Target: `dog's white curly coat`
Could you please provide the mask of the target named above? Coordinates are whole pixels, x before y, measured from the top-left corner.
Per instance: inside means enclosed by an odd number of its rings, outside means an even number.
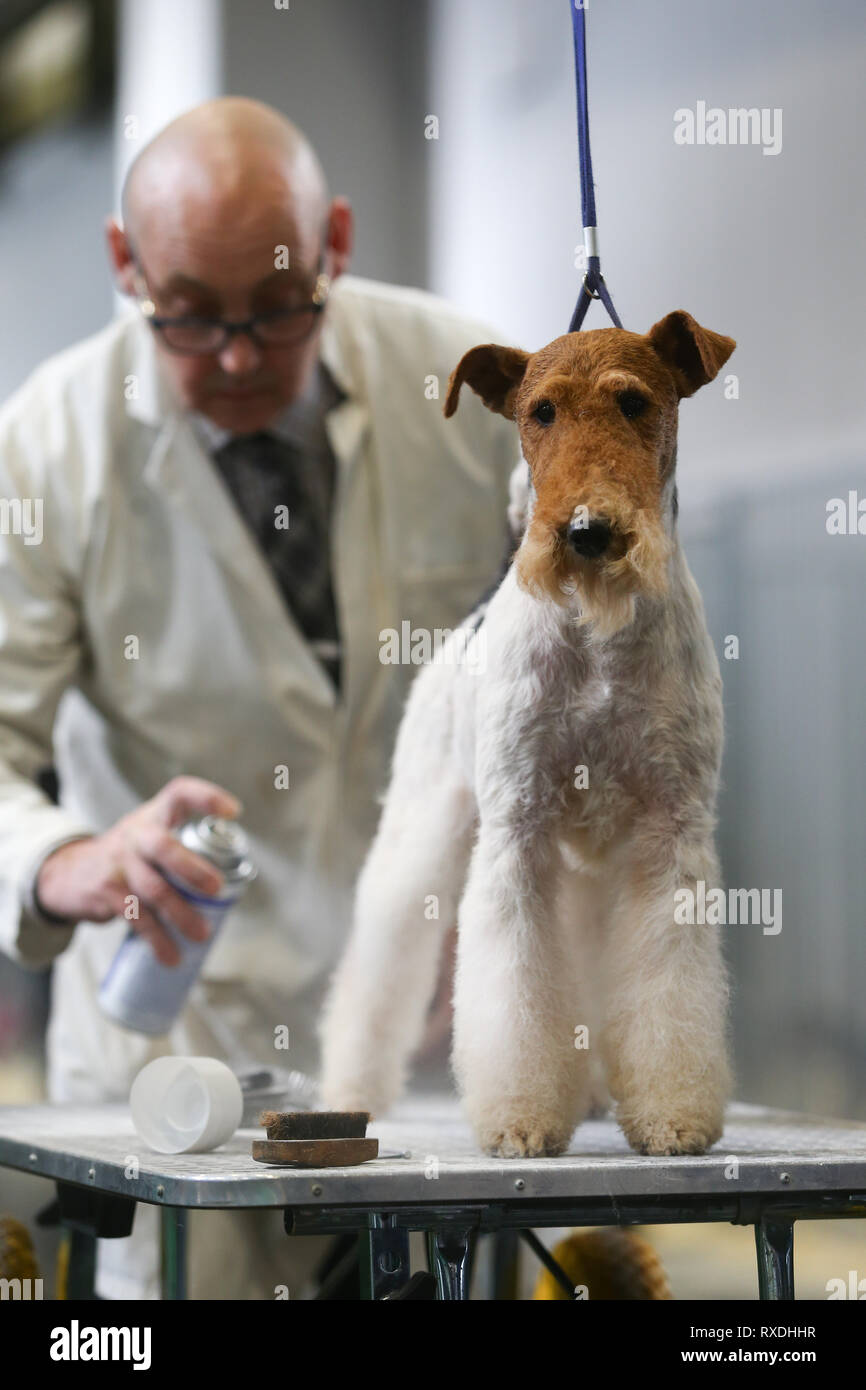
[[[323,1016],[323,1103],[329,1108],[383,1113],[402,1092],[432,996],[444,932],[458,920],[453,1067],[466,1112],[484,1149],[503,1157],[561,1153],[607,1086],[631,1147],[649,1154],[702,1152],[719,1138],[731,1085],[726,1034],[727,983],[717,928],[674,923],[675,891],[721,882],[712,837],[722,737],[721,680],[700,597],[676,538],[672,478],[663,498],[662,519],[671,542],[664,599],[637,597],[633,620],[608,637],[575,620],[573,609],[523,591],[512,565],[483,617],[486,669],[450,660],[448,648],[414,682],[396,744],[393,773],[378,832],[359,880],[353,929]],[[438,921],[425,917],[427,895],[438,897]],[[575,1029],[588,1026],[589,1048],[575,1047]],[[520,519],[520,477],[512,494],[512,517]],[[589,768],[589,788],[575,787],[579,765]]]

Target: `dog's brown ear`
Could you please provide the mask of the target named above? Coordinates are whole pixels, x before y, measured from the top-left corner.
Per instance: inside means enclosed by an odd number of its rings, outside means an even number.
[[[444,406],[444,415],[449,418],[456,411],[460,389],[464,381],[478,394],[488,408],[510,419],[514,419],[514,403],[517,389],[522,380],[530,353],[514,348],[492,344],[484,344],[467,351],[451,374]]]
[[[702,386],[713,380],[735,349],[737,343],[733,339],[704,328],[687,312],[679,310],[669,314],[650,329],[647,338],[659,355],[673,372],[680,397],[690,396]]]

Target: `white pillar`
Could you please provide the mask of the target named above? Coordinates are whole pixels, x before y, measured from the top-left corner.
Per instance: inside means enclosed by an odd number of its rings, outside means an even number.
[[[115,113],[115,196],[117,203],[125,171],[142,146],[161,128],[182,111],[220,94],[222,83],[222,0],[122,0],[120,11],[118,50],[118,83]]]

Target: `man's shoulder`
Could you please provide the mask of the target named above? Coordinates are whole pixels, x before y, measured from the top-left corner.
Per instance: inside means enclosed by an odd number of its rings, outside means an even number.
[[[393,284],[346,274],[335,283],[333,292],[341,306],[360,320],[367,321],[378,331],[386,331],[391,324],[397,332],[405,332],[407,321],[430,338],[448,339],[471,346],[484,341],[509,341],[507,336],[481,319],[461,309],[443,297],[421,288]]]
[[[374,311],[379,307],[386,313],[389,309],[394,311],[407,310],[427,314],[457,314],[458,310],[448,301],[422,288],[380,281],[347,273],[340,276],[333,286],[333,293]]]
[[[115,401],[133,360],[140,333],[138,315],[127,311],[100,330],[52,355],[39,364],[0,408],[0,425],[12,424],[22,416],[32,416],[35,411],[74,406],[76,399],[89,402],[90,410],[98,409],[102,399]]]
[[[362,390],[400,443],[396,455],[401,473],[413,473],[431,487],[440,488],[448,462],[476,486],[483,479],[497,478],[504,511],[508,477],[520,452],[513,422],[485,407],[475,394],[466,391],[456,418],[447,420],[441,407],[446,383],[465,351],[484,342],[509,342],[508,336],[429,291],[344,275],[334,288],[340,291],[341,336],[356,349],[351,355],[361,363]],[[430,470],[430,454],[436,454],[440,468]],[[396,413],[391,406],[396,397],[404,406]],[[407,434],[412,436],[412,449],[402,446]],[[379,431],[380,445],[385,432]]]

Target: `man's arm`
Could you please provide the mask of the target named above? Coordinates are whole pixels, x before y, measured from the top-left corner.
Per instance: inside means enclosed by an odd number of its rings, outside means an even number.
[[[171,833],[173,827],[194,815],[235,815],[241,810],[236,798],[215,784],[193,777],[175,777],[153,797],[100,833],[51,801],[36,784],[37,771],[51,761],[53,725],[61,695],[75,682],[83,655],[81,600],[78,580],[87,529],[74,483],[83,463],[71,438],[62,461],[46,467],[46,435],[56,444],[63,422],[38,402],[31,429],[8,409],[0,417],[0,948],[25,967],[45,966],[69,944],[78,921],[106,922],[124,913],[130,897],[137,902],[132,923],[166,965],[175,964],[181,957],[159,914],[192,940],[204,940],[210,932],[206,922],[160,871],[175,874],[206,895],[219,892],[223,876],[204,859],[185,848]]]
[[[60,696],[75,680],[81,657],[81,631],[78,596],[70,568],[73,540],[79,529],[77,515],[62,515],[42,454],[43,438],[42,422],[36,422],[28,448],[26,412],[6,410],[0,430],[0,947],[24,966],[42,966],[69,944],[75,923],[64,926],[49,922],[34,899],[35,878],[43,858],[61,843],[93,833],[93,828],[49,800],[36,784],[36,773],[52,760],[52,730]]]

